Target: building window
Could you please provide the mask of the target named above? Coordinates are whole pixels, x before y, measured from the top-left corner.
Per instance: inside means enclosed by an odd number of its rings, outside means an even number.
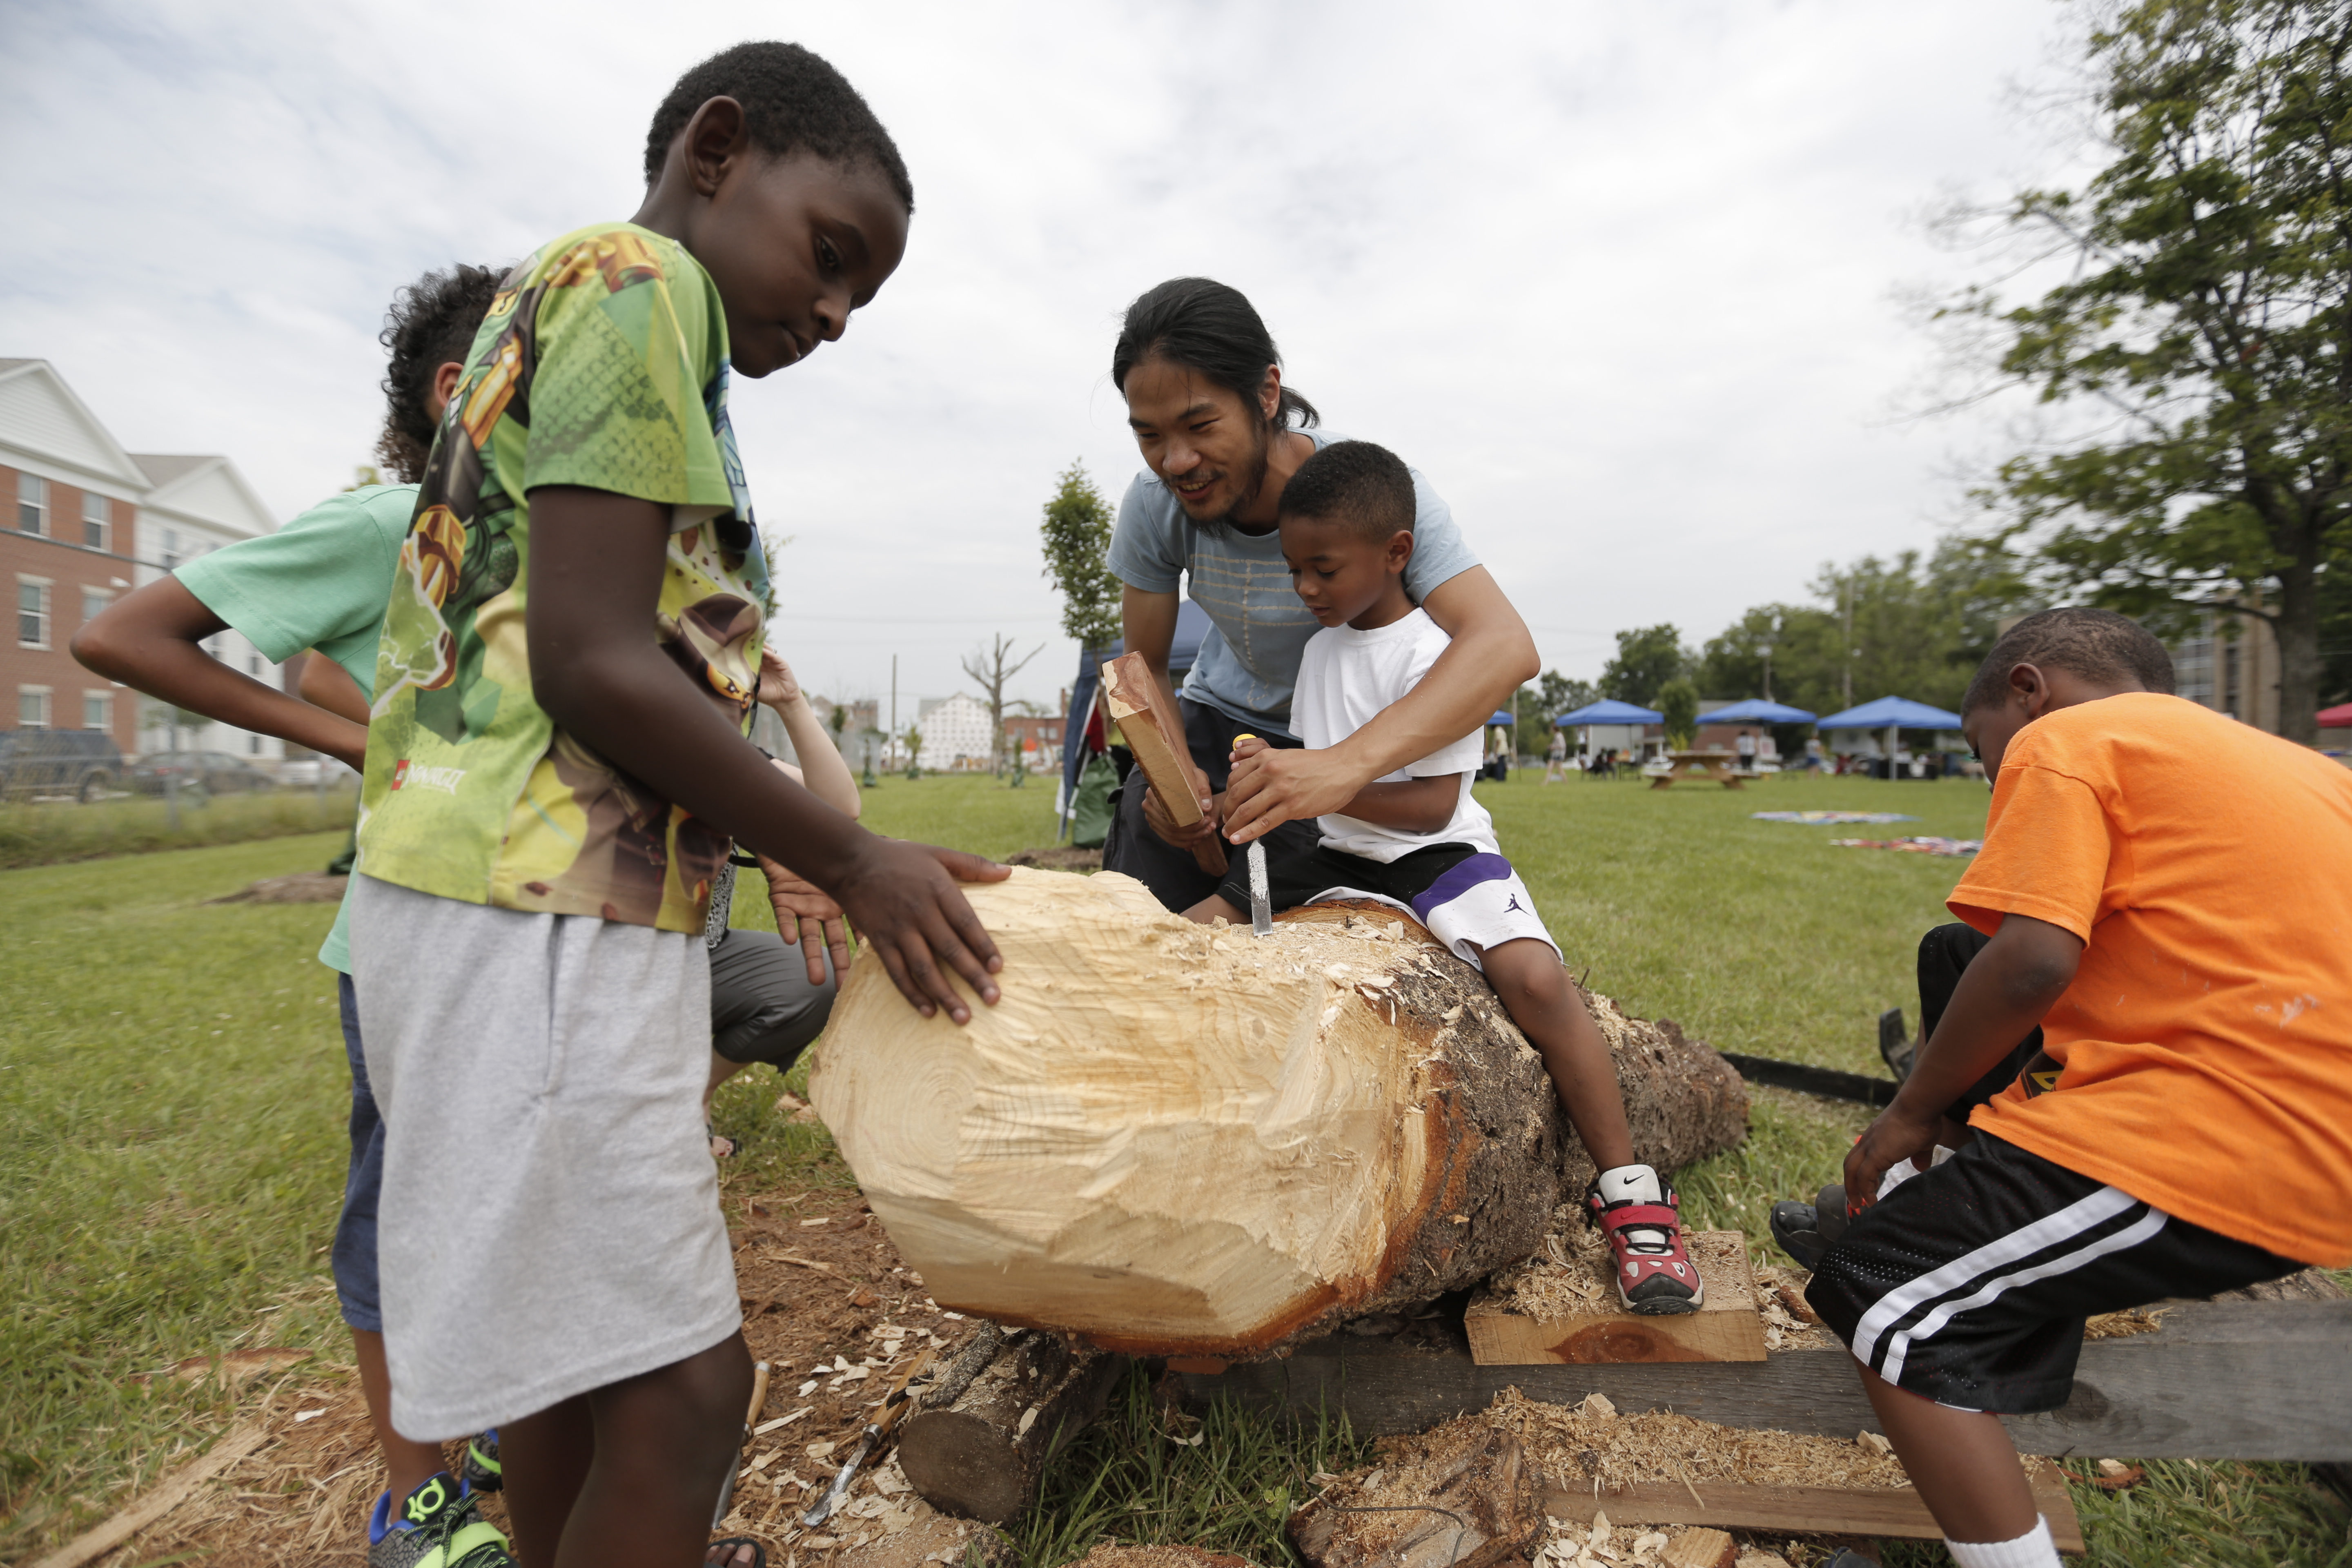
[[[20,471],[17,477],[18,498],[17,511],[17,527],[23,532],[37,535],[47,534],[47,481],[40,477]]]
[[[19,595],[18,643],[23,647],[46,648],[50,646],[51,585],[47,581],[19,577]]]
[[[163,534],[163,557],[161,564],[167,571],[175,569],[182,560],[181,546],[181,537],[177,531],[166,528]]]
[[[26,728],[47,728],[49,723],[50,688],[21,685],[18,689],[18,725]]]
[[[84,624],[93,621],[108,608],[114,595],[108,590],[84,586],[81,593],[82,604],[82,617]]]
[[[2210,637],[2200,637],[2183,642],[2175,650],[2176,695],[2204,706],[2212,707],[2214,700],[2214,642]]]
[[[258,654],[250,654],[247,658],[248,674],[257,679],[261,678],[264,672],[264,661]]]
[[[262,751],[262,738],[257,734],[250,734],[248,738],[248,749],[249,754],[258,756]]]
[[[113,719],[113,697],[110,691],[86,690],[83,695],[83,712],[82,726],[86,731],[111,731]]]
[[[110,514],[109,498],[86,490],[83,495],[83,543],[89,548],[102,551],[107,548]]]

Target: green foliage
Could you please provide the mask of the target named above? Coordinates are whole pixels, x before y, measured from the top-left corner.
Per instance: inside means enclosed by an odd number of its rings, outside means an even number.
[[[1603,669],[1599,684],[1603,696],[1645,707],[1655,707],[1654,700],[1665,684],[1686,672],[1693,659],[1682,644],[1679,630],[1668,623],[1615,634],[1619,650]]]
[[[170,826],[168,806],[161,795],[109,800],[85,805],[59,802],[0,804],[0,868],[13,868],[154,851],[350,829],[356,808],[356,792],[347,785],[320,795],[302,788],[209,796],[183,796],[177,830]]]
[[[1601,694],[1593,683],[1563,676],[1559,670],[1547,670],[1537,683],[1522,688],[1514,700],[1514,710],[1518,721],[1517,742],[1522,753],[1541,754],[1549,745],[1553,719],[1595,701]]]
[[[1846,671],[1851,666],[1853,703],[1892,694],[1952,710],[1997,636],[2000,620],[2041,606],[2027,584],[2023,564],[2002,542],[1948,538],[1923,565],[1916,551],[1885,561],[1867,556],[1844,568],[1824,566],[1812,584],[1815,605],[1760,605],[1706,644],[1696,669],[1697,683],[1706,697],[1736,700],[1765,696],[1765,667],[1769,649],[1772,699],[1824,715],[1848,706]]]
[[[1659,689],[1656,705],[1664,719],[1664,727],[1670,747],[1686,747],[1695,734],[1699,701],[1698,689],[1687,677],[1678,675]]]
[[[1078,461],[1059,476],[1057,491],[1044,508],[1042,532],[1045,564],[1045,572],[1064,597],[1062,629],[1084,648],[1103,648],[1120,636],[1122,585],[1106,563],[1114,524],[1114,511]]]
[[[2282,656],[2281,721],[2289,737],[2310,741],[2318,700],[2320,582],[2352,537],[2352,195],[2351,11],[2323,0],[2140,0],[2095,24],[2088,40],[2092,110],[2111,157],[2081,190],[2025,191],[2000,216],[2013,235],[2040,237],[2074,265],[2068,279],[2034,303],[2006,309],[1990,289],[1971,289],[1946,310],[2000,342],[1998,374],[2051,404],[2074,402],[2096,419],[2074,444],[2018,455],[1985,498],[2039,542],[2041,562],[2053,585],[2177,631],[2189,608],[2228,605],[2273,621]]]

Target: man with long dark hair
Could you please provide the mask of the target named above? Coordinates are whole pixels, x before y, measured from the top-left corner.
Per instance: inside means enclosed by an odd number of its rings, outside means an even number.
[[[1181,719],[1203,820],[1181,829],[1139,779],[1129,779],[1114,818],[1104,864],[1142,879],[1171,910],[1184,910],[1213,892],[1217,880],[1196,863],[1192,849],[1222,830],[1235,844],[1276,833],[1312,847],[1316,816],[1339,810],[1365,785],[1475,730],[1539,668],[1527,626],[1462,538],[1444,502],[1415,471],[1417,550],[1404,587],[1452,638],[1451,647],[1412,692],[1338,747],[1303,752],[1290,728],[1291,692],[1306,641],[1318,628],[1292,589],[1276,529],[1283,486],[1311,455],[1338,438],[1320,430],[1316,407],[1284,382],[1280,355],[1262,319],[1241,292],[1212,279],[1187,277],[1159,284],[1129,306],[1111,365],[1146,465],[1122,500],[1108,563],[1122,581],[1125,648],[1142,653],[1164,687],[1181,581],[1213,624],[1181,693],[1169,692]],[[1278,748],[1237,792],[1226,794],[1232,743],[1248,732]]]

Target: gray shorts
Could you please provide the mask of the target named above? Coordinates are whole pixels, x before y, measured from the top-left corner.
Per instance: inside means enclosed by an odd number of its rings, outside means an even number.
[[[567,1398],[679,1361],[722,1341],[740,1326],[731,1259],[699,1109],[710,1058],[709,965],[700,938],[585,917],[513,911],[435,897],[362,876],[353,879],[351,908],[354,972],[366,1065],[386,1126],[378,1250],[394,1428],[415,1440],[449,1439],[538,1412]]]

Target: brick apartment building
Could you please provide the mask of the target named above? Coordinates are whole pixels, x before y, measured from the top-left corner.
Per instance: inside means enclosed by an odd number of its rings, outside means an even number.
[[[103,729],[127,758],[164,746],[162,731],[144,727],[146,700],[80,668],[67,649],[74,633],[117,597],[204,552],[276,528],[261,500],[226,457],[129,454],[46,360],[0,357],[0,583],[14,605],[13,636],[0,640],[0,727]],[[181,732],[180,746],[274,760],[284,749],[277,740],[215,724]],[[241,637],[226,631],[207,645],[213,655],[272,685],[280,673]]]

